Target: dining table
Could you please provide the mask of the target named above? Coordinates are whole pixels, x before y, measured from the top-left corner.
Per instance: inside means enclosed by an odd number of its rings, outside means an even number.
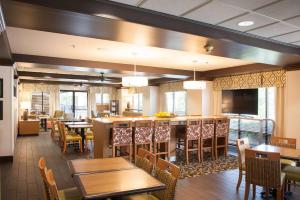
[[[158,180],[143,170],[138,168],[132,168],[132,169],[113,171],[105,172],[101,173],[79,174],[74,175],[73,178],[75,183],[82,195],[84,199],[101,199],[119,197],[129,195],[151,192],[165,189],[167,187]]]
[[[85,130],[88,128],[93,128],[93,125],[90,123],[86,123],[88,124],[74,124],[68,125],[68,128],[71,129],[75,129],[76,133],[77,132],[79,128],[80,129],[82,130],[78,133],[81,135],[82,139],[82,146],[84,150],[85,146]]]
[[[114,158],[93,159],[80,159],[70,160],[67,162],[72,175],[79,174],[84,174],[102,172],[116,171],[136,168],[137,167],[123,157],[116,157]]]
[[[251,149],[262,151],[271,152],[275,152],[280,153],[280,157],[283,158],[298,161],[300,161],[300,149],[294,149],[290,148],[282,147],[271,145],[266,144],[263,144],[256,146]]]

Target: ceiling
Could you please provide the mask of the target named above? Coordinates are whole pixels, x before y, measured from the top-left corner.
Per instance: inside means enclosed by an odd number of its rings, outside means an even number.
[[[231,67],[251,64],[255,62],[215,56],[193,53],[182,51],[146,46],[139,46],[127,43],[118,42],[84,37],[62,34],[39,31],[19,28],[7,27],[7,32],[8,38],[12,52],[16,54],[22,54],[44,56],[52,57],[76,59],[114,63],[121,63],[133,65],[136,59],[137,71],[139,65],[163,68],[168,68],[184,70],[193,70],[195,65],[197,71],[205,71]],[[194,60],[198,61],[194,66]],[[22,63],[18,65],[22,68]],[[136,56],[132,55],[136,52]]]
[[[197,21],[215,25],[226,28],[270,39],[287,44],[300,46],[300,0],[183,0],[113,0],[113,1],[155,11],[172,15]],[[253,25],[245,27],[237,26],[240,21],[254,21]]]

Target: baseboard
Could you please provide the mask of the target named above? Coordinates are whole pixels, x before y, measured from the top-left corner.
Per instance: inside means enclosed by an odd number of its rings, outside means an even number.
[[[0,156],[0,163],[9,162],[13,162],[13,156]]]

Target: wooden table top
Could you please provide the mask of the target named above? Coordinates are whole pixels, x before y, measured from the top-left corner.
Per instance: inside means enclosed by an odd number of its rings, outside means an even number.
[[[300,160],[300,149],[294,149],[282,147],[279,147],[271,145],[262,144],[252,148],[253,149],[261,151],[272,152],[278,152],[282,158],[285,158],[295,160]]]
[[[79,189],[84,199],[109,198],[127,195],[136,194],[155,191],[165,189],[165,185],[141,169],[135,167],[135,169],[107,172],[102,173],[84,174],[74,176],[75,183]]]
[[[141,120],[152,120],[150,121],[159,120],[169,120],[172,122],[185,122],[190,119],[213,119],[228,118],[225,116],[180,116],[168,118],[149,117],[143,116],[141,117],[112,117],[98,118],[94,118],[93,121],[97,121],[102,123],[109,124],[113,123],[115,121],[131,121],[133,122]]]
[[[81,128],[91,128],[94,126],[91,124],[76,124],[72,125],[68,125],[68,127],[72,129]]]
[[[67,161],[72,175],[74,174],[93,173],[98,172],[98,173],[102,172],[115,171],[135,168],[135,166],[131,163],[125,159],[121,157],[118,157],[114,158],[93,159],[87,160],[89,159],[80,159]]]

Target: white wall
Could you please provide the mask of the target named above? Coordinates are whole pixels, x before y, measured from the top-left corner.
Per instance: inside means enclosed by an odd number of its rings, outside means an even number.
[[[143,115],[146,116],[153,116],[157,111],[158,113],[159,103],[159,88],[155,86],[147,86],[149,87],[144,87],[141,91],[143,94]]]
[[[284,136],[287,137],[296,138],[297,140],[297,147],[300,148],[300,91],[299,87],[300,83],[300,71],[288,71],[286,74],[286,81],[285,98],[284,107],[285,111],[285,115],[284,119],[285,123],[285,131]]]
[[[14,73],[14,68],[11,66],[0,66],[0,76],[3,80],[4,90],[3,99],[0,99],[1,100],[3,101],[3,114],[4,112],[3,120],[0,121],[0,156],[13,156],[14,151],[14,147],[16,136],[16,128],[17,110],[17,100],[13,95],[13,89],[14,81],[13,77]]]
[[[202,90],[202,115],[206,116],[213,115],[214,106],[213,95],[213,82],[211,81],[206,81],[206,89]]]
[[[187,90],[187,102],[186,100],[187,106],[187,110],[186,114],[189,115],[202,115],[202,91],[200,90]]]

